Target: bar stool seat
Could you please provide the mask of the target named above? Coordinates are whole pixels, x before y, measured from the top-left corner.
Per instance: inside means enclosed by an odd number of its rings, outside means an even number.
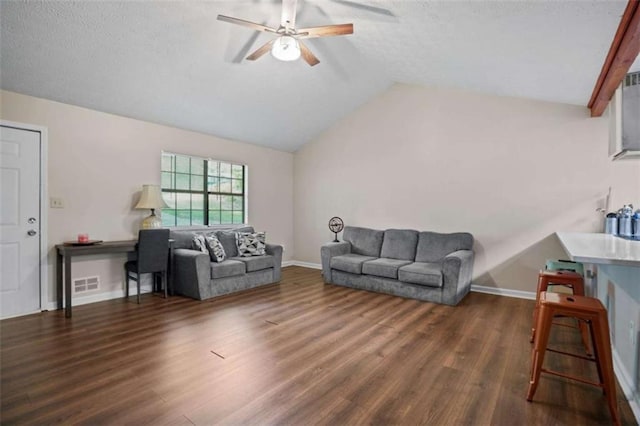
[[[532,351],[531,372],[531,377],[527,395],[527,400],[531,402],[538,386],[541,373],[547,373],[603,388],[614,424],[619,425],[620,421],[616,398],[615,378],[614,376],[608,323],[606,310],[598,299],[588,297],[548,292],[541,292],[539,300],[540,313],[537,319],[535,340]],[[576,318],[588,325],[592,337],[594,357],[588,357],[555,350],[547,348],[553,318],[560,315]],[[599,379],[598,383],[543,368],[544,357],[546,350],[591,361],[596,363]]]
[[[551,271],[570,271],[578,273],[584,277],[584,266],[582,263],[568,260],[556,259],[550,259],[545,262],[545,269]]]
[[[535,337],[537,319],[539,311],[539,305],[540,293],[548,291],[548,287],[552,285],[561,285],[571,289],[574,295],[585,296],[584,279],[581,273],[564,270],[553,271],[549,270],[543,270],[539,272],[536,296],[536,304],[533,313],[533,317],[530,342],[533,342]],[[587,354],[591,355],[589,344],[588,331],[586,326],[583,322],[578,322],[578,327],[580,330],[584,347]]]

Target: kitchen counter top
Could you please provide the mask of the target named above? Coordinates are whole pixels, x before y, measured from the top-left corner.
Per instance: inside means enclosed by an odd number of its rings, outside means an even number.
[[[640,267],[640,241],[633,241],[602,233],[589,233],[557,232],[556,234],[565,250],[570,256],[572,260],[585,263],[604,264]]]

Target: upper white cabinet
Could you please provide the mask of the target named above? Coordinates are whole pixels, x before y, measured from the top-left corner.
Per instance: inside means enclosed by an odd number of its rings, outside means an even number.
[[[621,159],[640,158],[640,72],[633,72],[628,74],[616,91],[608,107],[609,123],[609,154],[612,159]]]

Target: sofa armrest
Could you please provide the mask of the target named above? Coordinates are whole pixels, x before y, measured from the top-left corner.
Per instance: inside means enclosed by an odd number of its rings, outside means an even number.
[[[279,282],[281,279],[281,273],[283,252],[283,248],[281,245],[271,244],[266,243],[266,254],[274,256],[273,277],[274,282]]]
[[[472,274],[473,270],[474,254],[473,250],[459,250],[446,256],[443,261],[443,276],[444,280],[443,289],[443,302],[452,305],[456,305],[470,290]]]
[[[173,253],[175,269],[174,270],[174,286],[177,293],[183,295],[197,299],[202,299],[200,289],[205,288],[209,285],[211,275],[210,268],[210,258],[208,254],[199,251],[187,249],[175,249]]]
[[[344,241],[340,242],[332,242],[323,244],[321,247],[322,274],[326,283],[332,283],[332,278],[330,265],[332,257],[343,255],[351,252],[351,243]]]

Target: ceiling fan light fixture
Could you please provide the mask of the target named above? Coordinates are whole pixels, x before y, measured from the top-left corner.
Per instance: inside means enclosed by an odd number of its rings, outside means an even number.
[[[294,37],[288,35],[284,35],[277,38],[274,42],[271,49],[271,53],[273,57],[279,60],[284,61],[294,61],[298,59],[301,55],[300,46],[298,42]]]

